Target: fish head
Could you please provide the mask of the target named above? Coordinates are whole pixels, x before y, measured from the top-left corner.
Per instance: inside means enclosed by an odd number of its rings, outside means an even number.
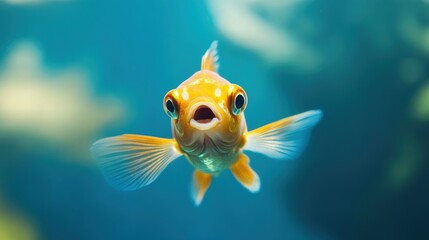
[[[237,134],[241,134],[245,128],[245,124],[243,112],[247,105],[247,94],[240,86],[230,83],[215,72],[204,70],[196,73],[190,78],[182,83],[178,88],[169,91],[164,98],[164,109],[167,114],[172,120],[173,133],[176,138],[192,139],[202,135],[206,135],[215,138],[227,138],[232,135]]]

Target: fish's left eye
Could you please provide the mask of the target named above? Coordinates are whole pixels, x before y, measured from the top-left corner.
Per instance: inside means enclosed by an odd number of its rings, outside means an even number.
[[[235,103],[234,103],[236,108],[239,109],[241,109],[243,106],[245,101],[244,96],[240,93],[238,94],[237,95],[235,99]]]
[[[246,104],[246,97],[244,93],[240,92],[239,92],[235,94],[233,99],[232,102],[232,107],[231,109],[233,114],[236,115],[240,114],[245,108]]]

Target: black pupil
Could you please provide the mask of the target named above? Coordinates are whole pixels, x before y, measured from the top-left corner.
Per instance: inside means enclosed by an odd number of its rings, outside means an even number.
[[[242,108],[244,104],[244,96],[241,94],[240,94],[236,96],[235,103],[235,107],[238,109]]]
[[[167,100],[166,106],[169,112],[174,113],[174,109],[175,111],[174,106],[174,105],[172,101],[171,100]]]

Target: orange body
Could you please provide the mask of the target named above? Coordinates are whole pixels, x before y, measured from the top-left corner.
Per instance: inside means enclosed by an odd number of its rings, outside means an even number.
[[[207,70],[203,70],[196,73],[177,88],[168,92],[164,99],[173,99],[179,110],[178,118],[172,120],[172,125],[173,135],[178,144],[177,146],[195,168],[206,173],[217,173],[230,167],[238,158],[244,145],[245,138],[243,137],[247,129],[244,114],[235,115],[231,113],[230,108],[234,101],[234,97],[238,92],[245,94],[242,88],[234,84],[230,83],[215,72]]]
[[[260,180],[255,171],[251,168],[249,158],[242,152],[246,150],[261,153],[273,158],[284,159],[293,159],[299,156],[306,144],[312,127],[318,123],[322,115],[320,110],[309,111],[279,120],[248,132],[244,115],[244,111],[247,105],[247,95],[241,87],[226,80],[217,73],[218,67],[217,42],[213,42],[202,58],[201,69],[175,89],[168,92],[164,98],[164,110],[171,119],[173,139],[169,139],[149,136],[125,134],[120,136],[105,138],[94,143],[91,150],[108,182],[114,187],[124,190],[135,190],[152,183],[169,164],[182,155],[186,157],[191,165],[195,168],[191,194],[196,205],[200,204],[211,182],[213,176],[217,176],[221,172],[228,169],[241,184],[252,192],[257,192],[260,188]]]

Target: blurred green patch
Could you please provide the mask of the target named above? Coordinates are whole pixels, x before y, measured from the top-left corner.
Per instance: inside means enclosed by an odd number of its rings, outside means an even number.
[[[388,175],[387,179],[390,186],[394,190],[399,191],[407,187],[408,183],[412,180],[414,175],[418,172],[422,162],[422,155],[419,147],[417,143],[411,139],[407,139],[401,146],[397,155],[397,157],[389,168],[388,171]]]
[[[429,81],[425,83],[425,84],[418,92],[416,95],[412,109],[412,116],[416,119],[420,121],[425,121],[429,120]]]
[[[21,215],[14,212],[2,205],[0,200],[0,240],[34,240],[38,239],[36,232],[34,228],[26,218]]]
[[[401,78],[405,83],[410,84],[417,82],[422,76],[423,74],[423,66],[421,62],[415,59],[411,58],[407,58],[402,61],[399,68],[399,73]]]

